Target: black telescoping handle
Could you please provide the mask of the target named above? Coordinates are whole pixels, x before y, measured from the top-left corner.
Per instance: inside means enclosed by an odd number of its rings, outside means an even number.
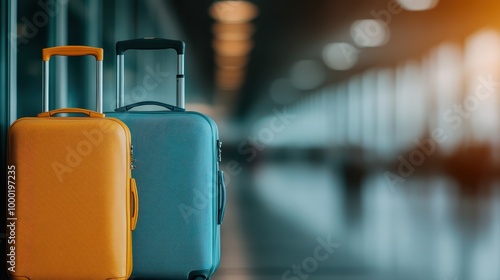
[[[122,41],[116,43],[116,55],[123,55],[125,51],[130,49],[141,50],[168,49],[175,49],[178,54],[184,54],[185,50],[185,43],[182,41],[173,40],[158,38],[143,38],[139,39],[135,39]]]
[[[185,108],[185,80],[184,65],[185,43],[182,41],[158,38],[150,37],[135,39],[116,42],[117,66],[116,78],[117,86],[117,94],[116,98],[117,102],[117,108],[125,106],[124,87],[125,72],[124,71],[124,52],[130,49],[145,50],[168,49],[176,49],[178,58],[177,65],[177,77],[176,75],[177,83],[176,105],[181,108]]]

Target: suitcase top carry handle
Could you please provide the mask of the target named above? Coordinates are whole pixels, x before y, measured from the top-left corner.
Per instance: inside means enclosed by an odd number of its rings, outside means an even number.
[[[96,71],[97,78],[96,79],[97,84],[96,89],[96,110],[99,114],[103,112],[102,104],[103,92],[102,82],[103,80],[103,49],[85,46],[58,46],[60,47],[43,48],[42,55],[43,65],[42,70],[43,112],[49,112],[49,62],[51,57],[56,55],[67,56],[82,56],[91,55],[95,57],[97,62]]]
[[[177,100],[176,105],[180,108],[185,108],[185,86],[184,63],[185,44],[181,41],[172,40],[149,37],[148,38],[128,40],[124,41],[116,42],[117,64],[116,72],[117,78],[116,77],[117,85],[117,97],[116,95],[117,104],[116,108],[124,107],[125,98],[124,97],[124,81],[125,77],[124,70],[124,55],[125,51],[130,49],[145,50],[170,49],[176,49],[178,57],[177,78]]]
[[[62,108],[64,109],[59,109],[46,112],[40,113],[36,116],[41,117],[51,117],[57,114],[66,113],[78,113],[88,115],[89,117],[98,118],[104,118],[105,114],[89,110],[77,108]]]
[[[51,57],[55,55],[70,56],[78,56],[91,55],[95,57],[97,61],[103,61],[103,48],[97,48],[85,46],[61,46],[59,47],[46,48],[42,50],[42,54],[43,61],[49,61]]]
[[[136,107],[150,105],[158,106],[163,107],[170,110],[170,111],[179,112],[185,112],[185,109],[172,105],[164,103],[153,101],[142,101],[144,102],[140,102],[128,105],[118,108],[113,111],[118,112],[126,112]]]

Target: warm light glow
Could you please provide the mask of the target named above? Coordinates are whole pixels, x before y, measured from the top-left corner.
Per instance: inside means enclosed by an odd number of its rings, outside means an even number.
[[[469,38],[466,43],[466,53],[465,60],[466,68],[470,74],[475,75],[487,73],[492,74],[498,74],[500,61],[500,51],[498,48],[500,45],[500,33],[492,29],[485,29],[478,32]]]
[[[218,87],[218,88],[226,90],[235,90],[241,88],[242,85],[245,80],[245,72],[241,70],[229,70],[219,69],[216,74],[216,83]]]
[[[324,69],[318,62],[311,60],[304,60],[299,62],[294,65],[291,71],[291,80],[293,85],[297,88],[303,90],[310,90],[316,88],[322,84],[326,80],[326,75]]]
[[[217,84],[217,88],[221,90],[233,91],[241,89],[241,88],[243,84],[243,80],[239,81],[231,82],[225,82],[219,83]]]
[[[209,12],[212,17],[216,20],[220,22],[227,23],[237,23],[248,22],[254,19],[258,14],[258,10],[257,6],[250,2],[246,1],[216,1],[211,7]]]
[[[245,79],[244,80],[244,76],[236,76],[233,78],[217,77],[216,80],[217,81],[217,85],[222,86],[238,86],[238,87],[242,85]]]
[[[225,23],[215,23],[212,28],[212,30],[216,38],[223,40],[245,40],[250,39],[254,32],[254,27],[252,24],[248,23],[224,24]]]
[[[332,43],[326,46],[323,51],[323,57],[325,64],[329,67],[334,70],[349,70],[357,63],[359,50],[350,44],[348,43],[342,42],[340,43]]]
[[[351,36],[358,47],[377,47],[385,45],[389,39],[389,31],[385,24],[381,21],[372,19],[366,20],[359,20],[354,22],[351,28]]]
[[[242,68],[246,66],[249,60],[247,56],[216,56],[215,58],[215,62],[218,67],[225,69],[232,70]]]
[[[213,47],[217,54],[225,56],[247,56],[253,47],[253,42],[249,40],[228,41],[226,40],[213,40]]]
[[[258,9],[256,5],[247,1],[225,1],[221,0],[216,2],[209,8],[209,14],[217,21],[212,27],[214,38],[212,45],[215,52],[215,62],[217,69],[215,77],[217,88],[224,91],[238,91],[242,86],[245,81],[245,68],[248,63],[250,53],[254,45],[252,37],[255,31],[254,25],[250,23],[258,14]]]
[[[498,129],[500,125],[500,112],[499,107],[500,101],[500,97],[498,93],[498,82],[500,79],[500,33],[494,29],[483,29],[475,33],[467,40],[465,50],[465,60],[467,72],[465,78],[467,89],[466,96],[463,102],[464,108],[471,114],[469,119],[471,131],[469,133],[474,141],[483,143],[488,141],[494,145],[498,145],[500,137],[500,133]]]
[[[218,69],[216,73],[217,77],[226,78],[230,79],[245,76],[245,71],[241,70],[230,70]]]
[[[439,0],[397,0],[398,3],[405,9],[411,11],[419,11],[428,10],[433,8],[438,4]]]

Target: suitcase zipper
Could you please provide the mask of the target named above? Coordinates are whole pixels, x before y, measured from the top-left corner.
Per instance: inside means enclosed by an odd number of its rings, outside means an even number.
[[[134,147],[131,143],[130,152],[130,156],[131,160],[130,167],[131,170],[133,170],[137,167],[134,164],[134,162],[137,160],[133,158],[134,148]]]
[[[217,140],[217,146],[218,152],[217,161],[220,163],[222,160],[222,142],[219,140]]]

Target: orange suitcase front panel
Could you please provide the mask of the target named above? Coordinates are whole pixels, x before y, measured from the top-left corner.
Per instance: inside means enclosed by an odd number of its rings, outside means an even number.
[[[9,163],[16,166],[17,188],[17,207],[16,248],[17,262],[16,271],[12,276],[25,277],[31,280],[40,279],[127,279],[131,269],[131,200],[129,145],[128,134],[121,123],[114,119],[70,118],[26,118],[18,121],[11,127],[9,135]]]

